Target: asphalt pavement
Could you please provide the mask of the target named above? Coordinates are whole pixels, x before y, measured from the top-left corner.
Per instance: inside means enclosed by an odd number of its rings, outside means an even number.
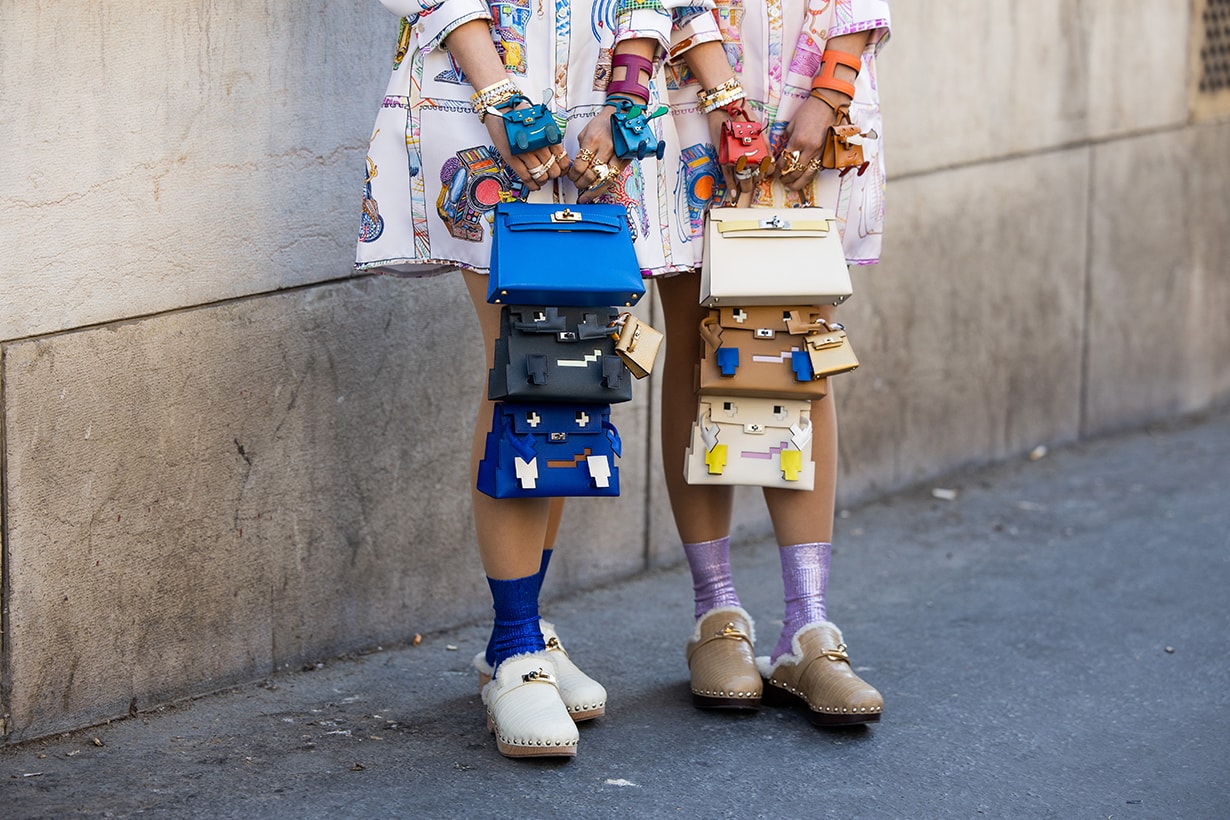
[[[421,637],[421,643],[340,658],[95,728],[0,749],[0,817],[416,817],[655,818],[786,817],[1223,818],[1230,814],[1230,414],[1223,411],[952,475],[840,514],[828,612],[843,629],[855,667],[886,696],[883,722],[865,727],[821,731],[794,709],[765,708],[755,714],[705,713],[690,705],[683,645],[691,626],[690,580],[682,566],[546,604],[574,661],[608,687],[608,715],[582,726],[578,756],[570,761],[506,760],[488,735],[470,659],[486,642],[481,623]],[[745,606],[758,620],[758,650],[768,652],[781,624],[780,577],[775,546],[768,538],[735,546],[734,573]]]

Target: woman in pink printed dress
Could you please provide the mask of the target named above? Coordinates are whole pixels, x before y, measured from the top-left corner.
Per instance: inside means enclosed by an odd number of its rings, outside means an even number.
[[[730,116],[731,102],[765,124],[776,167],[744,183],[744,204],[779,207],[806,203],[835,210],[848,264],[867,265],[878,261],[883,219],[884,169],[879,137],[881,126],[874,58],[889,35],[888,0],[718,0],[716,13],[727,65],[714,61],[715,45],[675,42],[691,48],[668,66],[672,112],[680,140],[681,170],[671,227],[693,251],[693,268],[700,267],[704,210],[724,199],[727,189],[739,184],[730,167],[718,168],[714,145],[722,123]],[[780,551],[785,603],[783,629],[768,656],[755,657],[753,619],[742,607],[732,581],[729,554],[733,495],[731,486],[685,483],[683,469],[696,411],[693,370],[702,353],[697,328],[708,310],[698,304],[700,276],[694,271],[658,279],[658,290],[666,319],[667,351],[663,369],[662,450],[672,508],[694,584],[696,626],[686,648],[694,703],[699,707],[753,709],[769,698],[802,703],[816,726],[879,721],[883,706],[882,695],[853,672],[841,632],[827,617],[825,599],[832,546],[837,460],[837,425],[833,395],[812,402],[814,490],[763,489]],[[820,153],[826,131],[843,108],[865,136],[863,165],[839,170],[820,169]]]

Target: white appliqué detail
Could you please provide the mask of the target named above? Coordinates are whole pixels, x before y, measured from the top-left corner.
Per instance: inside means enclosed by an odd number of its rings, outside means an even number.
[[[536,488],[536,481],[538,476],[537,459],[535,458],[527,462],[518,456],[514,456],[515,470],[519,486],[523,489],[532,489]]]
[[[732,314],[733,319],[740,323],[744,322],[748,319],[748,314],[742,309],[735,309]]]
[[[707,451],[711,450],[717,445],[719,436],[720,427],[716,424],[711,426],[707,425],[702,421],[700,424],[700,431],[702,440],[705,445]]]
[[[584,368],[593,363],[600,361],[602,356],[602,350],[600,349],[594,349],[593,354],[585,354],[581,359],[557,359],[557,366],[564,367],[573,367]]]
[[[594,481],[596,487],[605,488],[610,486],[611,467],[606,456],[602,455],[596,456],[591,455],[586,458],[588,468],[590,476]]]
[[[803,450],[812,439],[812,426],[809,420],[805,421],[801,421],[799,424],[791,425],[790,430],[792,435],[791,440],[798,449]]]
[[[800,351],[799,347],[792,347],[788,350],[782,352],[776,356],[762,355],[752,355],[752,361],[762,363],[784,363],[792,359],[792,353]]]
[[[532,411],[526,414],[526,420],[530,427],[536,428],[541,422],[541,417],[535,412]]]
[[[581,411],[576,413],[576,424],[580,427],[584,427],[589,424],[590,418],[586,412]]]

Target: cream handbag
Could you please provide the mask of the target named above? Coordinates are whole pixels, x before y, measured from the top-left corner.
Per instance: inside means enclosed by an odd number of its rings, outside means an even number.
[[[685,465],[685,480],[691,484],[753,485],[803,490],[813,490],[815,467],[812,457],[812,427],[810,417],[810,401],[797,399],[761,398],[709,395],[700,397]]]
[[[804,305],[841,304],[852,294],[851,280],[833,210],[826,208],[711,208],[706,215],[700,303],[705,306]]]

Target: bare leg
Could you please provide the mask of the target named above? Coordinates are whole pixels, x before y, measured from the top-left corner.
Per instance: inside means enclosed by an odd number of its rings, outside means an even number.
[[[684,544],[706,542],[730,536],[733,490],[730,486],[687,484],[682,475],[697,405],[695,386],[695,368],[701,357],[699,327],[708,310],[699,305],[699,274],[693,272],[657,279],[657,287],[665,318],[666,342],[662,378],[661,441],[665,479],[677,528]]]
[[[558,512],[553,519],[553,509],[562,510],[562,500],[542,498],[512,499],[495,499],[472,488],[474,517],[481,560],[488,578],[504,580],[522,578],[538,573],[544,548],[554,536],[559,524]],[[485,276],[465,270],[464,276],[482,328],[488,369],[492,366],[494,342],[499,332],[499,306],[486,303],[487,282]],[[490,429],[493,405],[484,392],[478,412],[472,444],[471,488],[476,480],[477,466],[483,455],[487,433]]]

